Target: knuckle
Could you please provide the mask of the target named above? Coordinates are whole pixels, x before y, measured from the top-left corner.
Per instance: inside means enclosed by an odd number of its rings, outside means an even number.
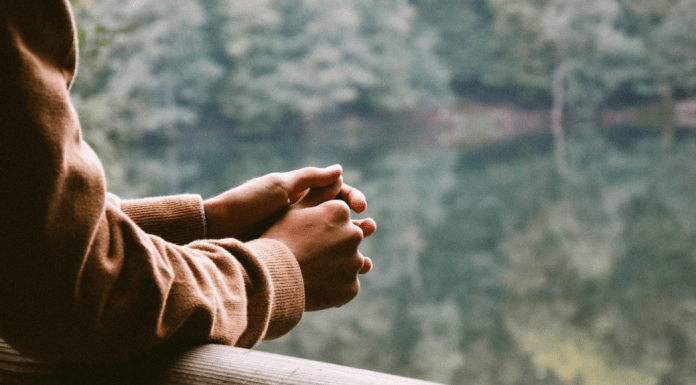
[[[266,176],[267,182],[274,194],[281,198],[288,199],[288,191],[286,178],[282,174],[278,173],[271,173]]]
[[[325,203],[325,208],[337,219],[342,219],[346,220],[350,218],[350,209],[347,203],[341,200],[330,200]]]
[[[355,298],[359,293],[360,289],[360,285],[359,281],[356,276],[356,278],[346,287],[345,294],[346,302],[347,302]]]
[[[350,233],[351,238],[358,241],[358,243],[362,241],[364,237],[364,235],[363,230],[358,226],[351,226],[351,235]]]
[[[285,183],[285,179],[282,174],[278,173],[271,173],[266,176],[269,184],[273,186],[281,188],[285,186],[286,182]]]
[[[349,268],[353,278],[354,277],[357,276],[357,275],[362,268],[364,263],[364,262],[363,258],[357,255],[352,260]]]
[[[363,230],[359,227],[351,223],[350,222],[344,230],[342,240],[343,245],[347,248],[346,251],[352,254],[357,254],[360,245],[364,238]]]

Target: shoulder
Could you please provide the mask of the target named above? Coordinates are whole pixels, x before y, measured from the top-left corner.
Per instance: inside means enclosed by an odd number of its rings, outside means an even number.
[[[13,50],[25,50],[31,52],[34,56],[59,68],[65,72],[69,83],[72,79],[75,69],[77,60],[76,30],[71,7],[68,0],[47,0],[37,1],[15,0],[1,0],[0,5],[0,55],[5,56],[10,55]]]

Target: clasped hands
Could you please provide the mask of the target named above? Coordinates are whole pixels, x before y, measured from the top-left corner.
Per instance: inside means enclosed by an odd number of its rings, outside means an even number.
[[[284,173],[274,173],[257,178],[217,196],[204,201],[208,239],[234,238],[244,241],[260,238],[270,238],[282,242],[294,253],[303,275],[305,291],[305,310],[310,311],[340,306],[348,302],[358,294],[360,285],[357,274],[366,274],[372,267],[372,261],[359,252],[358,248],[364,237],[370,236],[377,228],[373,219],[352,220],[350,211],[363,212],[367,205],[365,197],[360,191],[343,183],[342,176],[343,170],[338,164],[324,169],[310,167]]]

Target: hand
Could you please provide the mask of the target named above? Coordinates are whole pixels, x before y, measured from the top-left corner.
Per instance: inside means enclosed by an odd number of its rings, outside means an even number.
[[[340,306],[350,301],[358,294],[360,286],[357,274],[369,272],[372,265],[371,260],[362,256],[358,250],[361,241],[375,231],[376,225],[372,219],[358,220],[350,220],[350,206],[344,201],[331,198],[340,195],[342,184],[340,180],[330,186],[312,190],[290,208],[284,216],[261,236],[265,238],[271,238],[282,242],[289,247],[296,257],[303,275],[305,291],[305,310],[310,311]]]
[[[265,231],[294,203],[301,199],[309,190],[331,185],[341,180],[342,170],[340,164],[321,169],[310,167],[284,173],[275,173],[254,179],[242,185],[203,202],[207,225],[207,235],[210,239],[233,238],[246,241],[257,238]],[[360,191],[342,183],[338,194],[333,199],[337,197],[345,201],[351,209],[359,213],[366,209],[366,199]]]

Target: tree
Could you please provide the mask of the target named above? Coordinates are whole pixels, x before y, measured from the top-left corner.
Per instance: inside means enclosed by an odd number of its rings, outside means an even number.
[[[227,0],[221,2],[220,13],[226,16],[224,31],[227,51],[233,66],[219,95],[220,106],[226,115],[258,130],[268,129],[285,114],[297,114],[307,119],[338,107],[350,105],[365,105],[389,111],[416,107],[429,99],[447,94],[447,74],[432,53],[434,37],[426,31],[414,31],[414,21],[417,11],[404,0],[377,1],[339,0],[320,1],[312,0]]]
[[[417,7],[420,15],[419,20],[435,30],[439,38],[434,50],[444,61],[451,73],[452,81],[455,88],[466,85],[471,86],[481,82],[481,78],[486,68],[491,62],[489,47],[491,32],[491,23],[495,16],[487,0],[411,0],[411,4]]]
[[[658,1],[636,0],[621,0],[621,16],[617,24],[629,34],[636,36],[644,42],[645,54],[649,62],[649,73],[641,80],[642,92],[660,95],[662,102],[662,111],[660,119],[663,131],[663,146],[670,146],[673,140],[675,120],[673,96],[677,89],[690,90],[696,88],[696,38],[692,33],[696,25],[696,17],[693,12],[696,0],[664,0]]]
[[[172,193],[179,190],[178,184],[186,169],[177,165],[176,147],[171,146],[157,159],[141,153],[142,146],[131,147],[147,135],[160,141],[174,141],[178,124],[191,124],[198,119],[201,109],[210,103],[208,96],[213,86],[222,75],[222,68],[211,59],[204,31],[206,15],[196,0],[147,1],[130,4],[114,0],[102,0],[97,2],[75,2],[81,50],[80,69],[72,94],[73,101],[80,115],[87,141],[94,146],[104,162],[112,191],[131,196],[158,193]],[[129,177],[129,167],[138,167],[141,171],[150,168],[151,175],[139,175],[140,181]],[[156,185],[155,180],[159,181],[159,187],[147,187]],[[132,152],[128,157],[124,152]]]
[[[674,112],[674,106],[672,96],[676,88],[689,89],[696,89],[696,38],[692,33],[696,27],[696,17],[693,11],[696,6],[696,1],[690,0],[681,0],[669,8],[664,22],[649,35],[647,43],[653,59],[653,65],[664,104],[671,113],[666,116],[664,141],[667,146],[673,141],[675,119]]]
[[[597,106],[606,94],[603,60],[613,52],[630,52],[630,43],[614,26],[614,20],[619,11],[619,7],[614,0],[595,0],[591,1],[571,0],[527,0],[511,2],[500,0],[492,0],[491,5],[494,10],[493,33],[491,48],[495,62],[489,66],[484,78],[489,83],[495,85],[515,85],[532,90],[536,89],[550,94],[552,101],[552,132],[554,136],[557,167],[568,176],[568,167],[565,159],[564,112],[571,107],[582,120],[593,119]]]

